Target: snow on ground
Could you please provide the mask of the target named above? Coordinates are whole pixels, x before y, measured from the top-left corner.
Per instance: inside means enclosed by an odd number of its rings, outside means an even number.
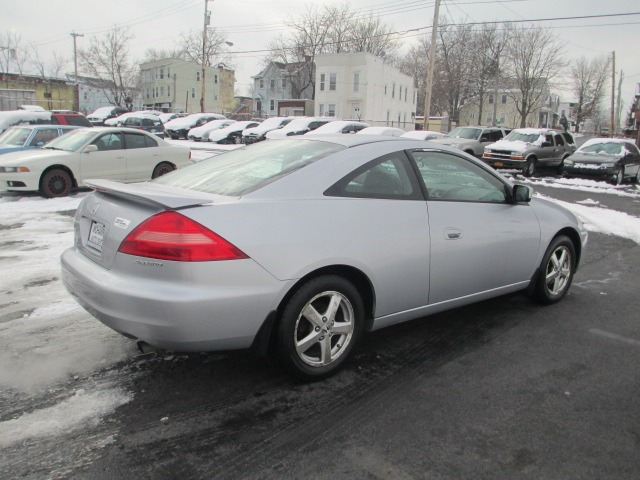
[[[637,184],[631,189],[626,185],[615,186],[603,181],[573,178],[575,179],[563,178],[542,178],[526,179],[519,175],[516,180],[521,183],[528,183],[534,186],[538,185],[550,188],[556,188],[573,190],[594,193],[609,194],[626,197],[640,198],[640,188]]]

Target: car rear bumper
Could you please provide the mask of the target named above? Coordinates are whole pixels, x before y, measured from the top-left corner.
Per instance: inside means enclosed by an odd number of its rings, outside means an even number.
[[[75,246],[61,254],[62,280],[69,293],[91,314],[108,327],[124,335],[142,340],[155,347],[179,351],[208,351],[245,348],[250,347],[267,315],[276,308],[286,282],[278,281],[251,259],[225,262],[203,262],[194,269],[207,272],[206,276],[196,274],[197,282],[183,271],[182,279],[169,264],[167,268],[143,266],[138,263],[164,263],[121,254],[121,261],[138,274],[117,269],[105,269],[83,255]]]

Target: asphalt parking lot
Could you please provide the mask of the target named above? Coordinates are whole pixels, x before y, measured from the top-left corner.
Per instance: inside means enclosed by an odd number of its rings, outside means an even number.
[[[67,335],[59,350],[91,347],[43,388],[3,388],[0,399],[5,407],[0,415],[0,478],[155,478],[256,478],[347,478],[431,479],[436,478],[636,478],[640,476],[640,389],[638,365],[640,361],[637,282],[640,267],[640,245],[631,239],[591,231],[588,249],[569,294],[560,304],[542,308],[522,294],[514,294],[371,333],[364,338],[352,363],[335,377],[315,384],[296,384],[278,368],[245,352],[182,355],[168,352],[141,354],[132,342],[113,333],[80,311],[60,312],[60,322],[34,333],[42,340],[28,357],[5,342],[16,319],[5,312],[20,312],[62,294],[56,278],[31,285],[25,298],[19,297],[20,288],[6,280],[0,292],[0,341],[5,352],[3,368],[14,368],[28,361],[45,372],[58,367],[45,352]],[[548,187],[533,185],[543,195],[573,203],[590,201],[608,209],[639,217],[640,198]],[[65,428],[87,397],[107,384],[127,396],[114,411],[105,410],[73,430]],[[32,429],[37,421],[47,434],[21,438],[12,428],[17,425]],[[66,211],[55,218],[60,231],[68,228],[70,219]],[[74,338],[85,323],[91,335]],[[16,247],[4,242],[0,252]],[[57,421],[57,430],[44,427]]]

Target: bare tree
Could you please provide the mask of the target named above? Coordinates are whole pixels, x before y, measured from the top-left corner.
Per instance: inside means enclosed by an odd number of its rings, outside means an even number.
[[[549,30],[538,28],[519,28],[511,27],[509,34],[509,40],[506,51],[507,69],[508,74],[513,80],[515,87],[510,94],[514,101],[520,118],[520,127],[526,126],[530,114],[535,111],[536,107],[546,100],[551,83],[559,74],[565,65],[562,53],[563,47],[556,37],[551,34]],[[537,126],[537,118],[534,125]]]
[[[289,34],[279,37],[269,44],[270,53],[269,60],[286,64],[293,64],[292,82],[298,85],[297,90],[301,92],[309,87],[315,94],[315,76],[314,65],[316,56],[325,53],[342,53],[367,52],[393,60],[400,44],[391,38],[389,28],[373,17],[361,18],[346,4],[341,6],[327,5],[322,7],[308,6],[305,14],[300,17],[290,18],[284,22],[289,28]],[[299,78],[293,78],[295,74]]]
[[[574,114],[576,122],[576,131],[579,131],[580,126],[585,120],[590,119],[598,112],[600,104],[603,99],[606,85],[608,80],[609,68],[609,57],[604,55],[595,58],[590,61],[583,57],[579,58],[571,65],[570,74],[572,85],[572,89],[577,101],[577,105],[574,109]]]
[[[21,34],[9,31],[5,33],[0,33],[0,68],[2,72],[9,73],[13,72],[20,74],[24,74],[24,69],[29,60],[29,50],[23,43]]]
[[[434,85],[438,85],[433,96],[437,103],[444,103],[449,114],[449,129],[453,120],[458,123],[460,109],[472,95],[470,84],[472,65],[476,60],[473,53],[474,36],[472,26],[463,24],[455,26],[442,25],[439,29],[439,53],[436,59],[436,68],[438,75],[434,80]]]
[[[415,44],[410,47],[408,52],[398,62],[397,66],[403,73],[412,77],[417,94],[416,107],[416,115],[424,115],[424,98],[426,87],[426,73],[430,48],[429,47],[429,40],[425,35]]]
[[[227,41],[226,34],[210,26],[207,30],[207,39],[205,53],[204,51],[205,66],[212,66],[221,63],[227,65],[231,65],[232,61],[229,55],[225,54],[224,47]],[[191,32],[181,34],[181,38],[178,49],[173,53],[177,53],[178,57],[184,60],[201,64],[203,60],[203,37],[202,32]]]
[[[473,58],[470,65],[469,87],[471,91],[472,98],[472,102],[479,107],[478,122],[482,124],[483,113],[486,97],[493,94],[496,97],[496,91],[499,87],[500,73],[500,57],[505,48],[507,41],[507,31],[503,29],[498,29],[498,25],[494,24],[490,25],[483,25],[481,29],[474,34],[474,41],[472,42]],[[497,98],[492,100],[497,103]]]
[[[135,37],[128,30],[119,27],[115,27],[101,38],[93,37],[88,48],[78,50],[78,58],[81,69],[89,75],[103,80],[103,91],[110,103],[123,107],[134,94],[139,85],[139,73],[138,66],[130,62],[128,44]]]
[[[183,58],[183,52],[179,49],[174,49],[170,50],[162,49],[148,48],[144,53],[141,63],[151,62],[168,58],[179,59]]]

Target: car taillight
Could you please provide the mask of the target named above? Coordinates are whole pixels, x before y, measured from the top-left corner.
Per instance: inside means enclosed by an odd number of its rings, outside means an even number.
[[[119,252],[132,255],[166,260],[192,262],[243,259],[249,256],[224,239],[202,225],[177,212],[167,211],[158,214],[146,220],[133,230],[120,245]]]

